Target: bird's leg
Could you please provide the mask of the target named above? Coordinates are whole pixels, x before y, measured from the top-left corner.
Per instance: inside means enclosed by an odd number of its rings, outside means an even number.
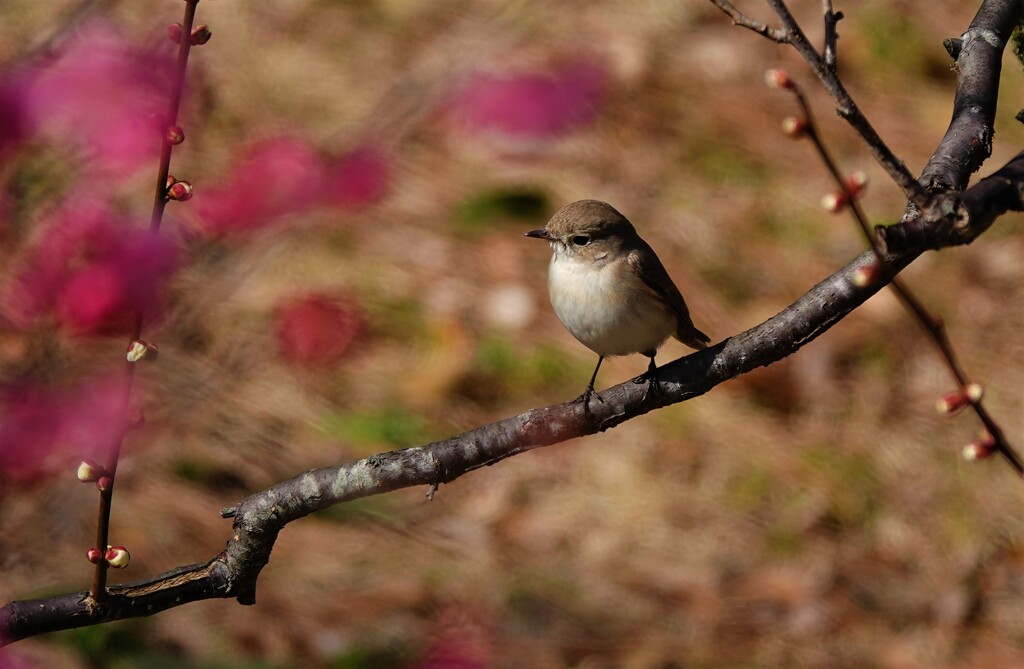
[[[589,401],[592,396],[596,396],[599,401],[603,402],[603,400],[597,392],[595,391],[594,386],[598,372],[605,356],[601,355],[594,371],[585,391],[574,402],[583,402],[584,412],[589,418],[590,413],[589,406]]]
[[[656,351],[649,351],[643,353],[650,358],[647,372],[635,378],[634,383],[647,383],[647,388],[642,401],[646,401],[651,395],[660,396],[662,392],[660,384],[657,377],[657,368],[655,362]]]

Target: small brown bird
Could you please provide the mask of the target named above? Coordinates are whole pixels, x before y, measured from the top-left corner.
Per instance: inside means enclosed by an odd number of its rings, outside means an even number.
[[[544,228],[527,232],[526,236],[547,240],[553,249],[548,278],[549,296],[556,315],[575,338],[600,356],[585,392],[579,398],[588,410],[598,371],[605,357],[641,353],[650,358],[648,372],[635,380],[648,379],[648,391],[658,392],[655,358],[658,349],[670,335],[694,349],[706,348],[710,338],[694,326],[684,300],[652,248],[642,239],[628,220],[609,204],[594,200],[582,200],[567,205],[556,213]]]

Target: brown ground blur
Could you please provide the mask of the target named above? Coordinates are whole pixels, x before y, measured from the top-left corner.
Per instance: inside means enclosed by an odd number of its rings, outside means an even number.
[[[891,222],[901,214],[901,197],[790,51],[735,27],[708,3],[695,1],[526,3],[291,0],[277,3],[206,0],[198,9],[215,38],[193,54],[182,122],[189,139],[175,154],[172,172],[195,183],[197,206],[205,184],[219,181],[243,146],[282,133],[336,153],[372,140],[393,156],[388,196],[358,212],[311,208],[256,233],[206,242],[193,241],[194,209],[175,207],[166,229],[188,253],[188,265],[174,281],[172,313],[146,336],[162,346],[159,362],[141,367],[137,385],[149,422],[127,442],[114,509],[114,540],[131,548],[134,563],[115,580],[133,580],[215,555],[230,534],[218,511],[252,492],[302,471],[450,435],[536,406],[571,399],[583,389],[595,358],[561,329],[545,295],[546,248],[521,236],[562,204],[587,196],[610,201],[634,221],[685,293],[697,325],[718,342],[771,316],[864,247],[851,220],[824,214],[817,201],[832,188],[808,145],[786,139],[778,128],[792,101],[761,82],[766,67],[785,67],[806,86],[837,159],[872,178],[864,204],[875,223]],[[605,434],[522,455],[443,486],[431,504],[417,488],[338,507],[287,526],[261,579],[256,607],[221,601],[192,604],[151,618],[26,640],[12,649],[36,667],[493,667],[510,668],[829,667],[905,669],[1024,666],[1024,522],[1019,511],[1024,487],[1000,461],[965,464],[958,452],[979,430],[973,417],[941,418],[932,405],[952,385],[936,354],[889,294],[882,294],[789,360],[725,384],[704,397],[634,420]],[[869,2],[841,4],[841,69],[847,85],[884,138],[916,174],[946,129],[955,81],[940,41],[965,29],[977,2]],[[924,256],[906,272],[907,280],[947,322],[966,369],[987,387],[987,400],[1015,444],[1024,449],[1024,250],[1019,217],[1006,217],[973,246]],[[0,493],[0,602],[82,589],[91,575],[83,551],[92,544],[95,492],[70,478],[77,461],[67,461],[62,478],[12,484]],[[499,138],[464,128],[445,111],[445,96],[469,71],[542,71],[567,61],[591,62],[606,72],[608,88],[593,119],[541,140]],[[302,367],[280,359],[273,336],[273,310],[288,297],[315,291],[351,295],[366,315],[366,334],[336,364]],[[10,62],[50,33],[71,2],[17,0],[0,7],[0,62]],[[55,379],[119,364],[124,338],[58,338],[39,370]],[[1024,146],[1024,130],[1012,120],[1024,92],[1019,67],[1007,58],[991,172]],[[102,13],[132,33],[158,41],[184,3],[105,2]],[[145,217],[154,167],[125,182],[121,198]],[[642,372],[647,361],[635,356],[605,363],[599,381],[604,388]],[[0,352],[7,367],[43,354],[25,336],[10,334]],[[818,42],[817,2],[793,3]],[[683,356],[686,347],[671,342],[660,360]]]

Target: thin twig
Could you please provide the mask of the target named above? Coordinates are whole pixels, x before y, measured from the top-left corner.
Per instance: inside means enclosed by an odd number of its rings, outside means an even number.
[[[735,24],[748,28],[778,42],[784,42],[793,46],[809,65],[837,104],[837,113],[849,123],[864,139],[869,149],[893,180],[903,191],[909,201],[920,207],[927,199],[928,193],[913,176],[902,161],[897,158],[877,133],[855,103],[837,76],[834,68],[828,67],[808,40],[782,0],[766,0],[783,22],[780,34],[786,36],[784,41],[753,27],[763,25],[745,16],[728,2],[717,0],[710,1],[732,18]]]
[[[176,68],[164,128],[161,132],[162,149],[150,225],[150,230],[155,233],[159,231],[167,199],[167,182],[173,145],[167,137],[166,128],[176,125],[178,113],[183,92],[186,68],[191,44],[191,34],[198,0],[186,0],[186,5],[179,44]],[[113,493],[120,454],[127,428],[127,423],[121,426],[111,446],[105,467],[111,483],[101,492],[97,518],[96,547],[104,553],[109,543],[110,519]],[[93,604],[101,602],[106,598],[106,578],[109,565],[105,559],[99,559],[95,566],[92,585],[89,594]],[[121,416],[128,416],[134,377],[135,362],[126,361],[124,371]],[[141,337],[144,314],[140,307],[134,314],[130,344]]]
[[[823,4],[824,26],[824,42],[823,57],[824,63],[834,75],[837,71],[837,42],[838,38],[837,25],[844,16],[842,12],[833,12],[832,0],[822,0]]]
[[[752,19],[748,17],[737,9],[727,0],[711,0],[711,2],[732,18],[734,25],[740,26],[751,30],[767,38],[779,43],[789,43],[789,36],[786,31],[782,29],[769,27],[765,24]]]
[[[804,59],[837,104],[837,113],[849,123],[861,136],[874,156],[904,193],[908,200],[921,208],[928,200],[928,193],[916,179],[903,162],[898,158],[881,138],[859,108],[834,71],[828,67],[809,41],[783,0],[766,0],[776,13],[790,37],[789,43]]]

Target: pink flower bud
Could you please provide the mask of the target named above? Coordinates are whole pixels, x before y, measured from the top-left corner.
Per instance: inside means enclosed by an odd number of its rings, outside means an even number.
[[[130,561],[130,555],[127,549],[122,546],[114,546],[108,548],[104,556],[111,568],[120,569],[127,567]]]
[[[837,213],[844,209],[848,203],[848,197],[843,193],[831,193],[824,196],[821,200],[821,206],[827,211],[831,213]]]
[[[980,384],[972,383],[958,390],[945,395],[936,402],[936,409],[939,413],[950,414],[957,412],[961,410],[970,404],[975,403],[981,400],[984,393],[983,387]]]
[[[134,340],[128,345],[126,357],[128,362],[136,362],[146,357],[149,350],[149,346],[144,340]]]
[[[771,69],[765,72],[765,79],[766,83],[769,87],[783,89],[790,89],[794,87],[794,84],[786,71],[779,69]]]
[[[103,492],[107,492],[112,486],[112,480],[108,475],[104,475],[96,480],[96,486],[99,491]]]
[[[168,187],[168,198],[172,200],[183,202],[191,199],[193,188],[189,182],[185,181],[176,181]]]
[[[180,44],[183,31],[182,25],[179,23],[175,23],[168,26],[168,36],[172,42],[176,44]]]
[[[182,143],[185,138],[183,130],[178,126],[172,126],[166,129],[165,139],[169,145],[177,145]]]
[[[986,434],[984,437],[969,444],[962,449],[962,456],[969,461],[987,459],[996,453],[996,446],[994,438],[990,435]]]
[[[77,471],[77,477],[80,482],[92,482],[97,480],[105,474],[105,469],[101,466],[91,460],[83,460],[80,464]]]
[[[791,116],[783,119],[782,126],[783,132],[788,136],[795,139],[803,137],[806,133],[808,127],[806,122],[802,119]]]
[[[191,35],[191,45],[204,45],[212,38],[212,32],[206,24],[201,24],[193,28]]]
[[[846,180],[845,187],[848,194],[852,197],[858,196],[864,189],[868,182],[868,175],[862,171],[855,171],[848,176]]]
[[[877,263],[871,263],[860,267],[855,270],[851,279],[852,284],[859,288],[864,288],[874,284],[878,278],[880,273],[880,269]]]
[[[171,186],[178,181],[174,176],[169,174],[167,177],[166,181],[165,186],[166,189],[170,189]]]
[[[104,553],[97,548],[93,547],[87,550],[87,558],[90,563],[94,564],[98,564],[104,557]]]
[[[143,359],[156,360],[159,354],[159,349],[157,345],[143,340],[134,340],[128,345],[126,357],[129,362],[136,362]]]

